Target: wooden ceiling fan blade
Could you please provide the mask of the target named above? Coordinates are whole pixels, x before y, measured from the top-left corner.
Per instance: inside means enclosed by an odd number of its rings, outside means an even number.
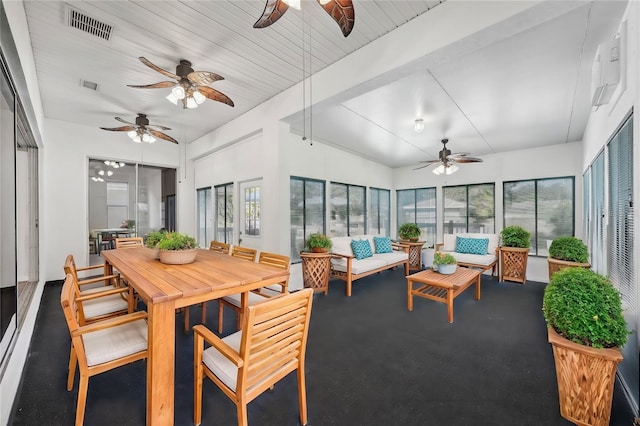
[[[146,65],[152,69],[170,78],[174,79],[178,81],[181,80],[179,76],[175,74],[165,70],[157,66],[149,61],[144,57],[139,57],[139,59],[142,63]]]
[[[427,165],[420,166],[416,168],[412,169],[414,170],[418,170],[429,166],[431,164],[425,164]]]
[[[323,1],[317,0],[318,2],[323,8],[334,20],[339,26],[344,36],[347,37],[353,29],[355,21],[355,12],[352,0],[331,0],[323,4]]]
[[[179,83],[168,81],[163,81],[165,82],[161,82],[147,85],[127,85],[128,87],[135,88],[147,89],[160,88],[167,88],[176,86]]]
[[[116,120],[128,125],[134,126],[137,125],[133,123],[125,120],[120,117],[115,117],[115,121]]]
[[[456,158],[453,160],[457,163],[470,163],[483,162],[483,160],[479,158],[469,157],[462,157],[460,158]]]
[[[194,84],[199,85],[208,85],[216,81],[224,80],[224,77],[221,76],[212,72],[204,71],[195,71],[187,75],[188,80]]]
[[[206,97],[212,100],[224,103],[232,107],[234,106],[233,101],[228,97],[222,93],[212,88],[205,86],[197,86],[197,90],[201,93]]]
[[[432,164],[441,162],[441,160],[439,159],[435,160],[431,160],[421,161],[419,162],[422,163]]]
[[[150,125],[146,125],[146,127],[147,129],[160,131],[161,130],[171,130],[171,128],[159,125],[154,125],[148,124]]]
[[[134,126],[122,126],[120,127],[112,128],[100,127],[101,129],[111,131],[130,131],[135,130],[138,128]]]
[[[288,9],[288,5],[281,0],[266,0],[265,8],[260,18],[254,23],[253,28],[265,28],[269,26],[274,23],[283,16],[283,15]]]
[[[178,141],[166,134],[155,130],[149,129],[148,128],[149,133],[156,137],[173,143],[178,144]]]

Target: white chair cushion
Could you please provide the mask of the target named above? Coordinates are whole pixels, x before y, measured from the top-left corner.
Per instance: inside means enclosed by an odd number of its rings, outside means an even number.
[[[147,349],[147,334],[148,328],[146,320],[142,319],[133,322],[122,324],[118,326],[85,334],[82,336],[85,348],[88,366],[92,366],[104,363],[136,353]]]
[[[384,260],[379,260],[372,257],[359,260],[352,259],[352,267],[351,274],[358,274],[372,270],[378,268],[386,266],[387,262]],[[334,264],[334,269],[339,271],[346,272],[346,265]]]
[[[444,252],[451,254],[455,258],[457,262],[468,263],[487,266],[495,262],[497,258],[494,254],[481,255],[469,254],[465,254],[454,252]]]
[[[106,296],[95,299],[82,302],[82,305],[85,318],[92,318],[128,309],[128,302],[119,294],[115,294]]]
[[[237,381],[238,368],[214,347],[212,346],[203,351],[203,363],[227,386],[235,392]],[[238,353],[239,351],[242,335],[242,331],[239,331],[221,339]]]
[[[399,251],[395,251],[391,253],[379,253],[374,256],[375,260],[382,260],[388,265],[407,260],[408,258],[408,253]]]
[[[239,293],[237,294],[233,294],[228,296],[224,296],[223,299],[227,302],[239,308],[241,307],[241,294]],[[253,304],[261,302],[267,299],[269,297],[250,292],[249,293],[248,301],[249,299],[249,305],[253,305]]]

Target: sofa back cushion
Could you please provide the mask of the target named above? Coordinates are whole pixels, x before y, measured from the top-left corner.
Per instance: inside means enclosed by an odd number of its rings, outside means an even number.
[[[455,252],[465,254],[472,254],[483,255],[487,254],[488,238],[468,238],[457,236],[456,239],[456,247]]]
[[[498,246],[499,242],[499,234],[471,233],[462,233],[458,234],[444,234],[443,241],[444,245],[442,249],[444,251],[449,251],[453,252],[456,251],[456,237],[469,238],[484,239],[488,239],[487,249],[487,254],[495,254],[495,251]]]
[[[357,260],[359,260],[374,256],[368,239],[359,239],[357,240],[355,239],[351,241],[351,246],[353,253]]]
[[[374,236],[373,239],[375,247],[375,252],[376,254],[381,253],[391,253],[394,251],[393,250],[390,237],[384,237]]]

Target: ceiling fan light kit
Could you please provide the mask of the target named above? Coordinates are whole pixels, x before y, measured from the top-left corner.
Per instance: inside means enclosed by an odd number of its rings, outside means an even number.
[[[459,167],[454,164],[449,164],[445,165],[443,164],[439,164],[433,171],[434,174],[439,175],[444,174],[446,175],[450,175],[456,172],[459,168]]]
[[[149,124],[149,121],[145,114],[139,113],[135,121],[135,124],[127,121],[119,117],[115,117],[115,119],[127,125],[115,128],[109,128],[101,127],[101,129],[111,131],[123,131],[127,132],[127,136],[137,143],[151,143],[155,142],[156,138],[162,139],[173,143],[178,144],[178,141],[161,131],[164,130],[171,130],[171,128],[163,126]],[[113,164],[112,167],[119,168]],[[123,165],[124,167],[124,163],[119,163]],[[109,165],[106,161],[105,164]]]

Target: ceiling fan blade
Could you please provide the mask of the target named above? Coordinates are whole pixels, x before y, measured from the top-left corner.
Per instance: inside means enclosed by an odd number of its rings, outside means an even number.
[[[113,128],[99,127],[104,130],[113,131],[129,131],[136,130],[136,127],[134,126],[124,126],[120,127]]]
[[[127,121],[119,117],[115,117],[116,120],[128,125],[135,126],[137,126],[134,123]]]
[[[205,86],[197,86],[197,90],[203,94],[206,97],[212,100],[224,103],[232,107],[234,106],[233,101],[228,97],[222,93],[212,88]]]
[[[260,18],[254,23],[253,28],[264,28],[269,26],[274,23],[283,16],[283,15],[288,9],[288,5],[281,0],[266,0],[265,8]]]
[[[460,158],[456,158],[452,160],[456,162],[457,163],[468,163],[483,162],[483,160],[479,158],[469,157],[462,157]]]
[[[225,78],[221,76],[212,72],[204,71],[195,71],[187,75],[188,80],[197,85],[208,85],[216,81],[223,80]]]
[[[441,160],[439,159],[435,160],[430,160],[424,161],[420,161],[420,163],[423,163],[432,164],[441,162]]]
[[[352,0],[330,0],[325,4],[320,0],[316,0],[323,8],[334,20],[339,26],[344,36],[347,37],[351,32],[354,26],[355,18],[355,11],[353,5]]]
[[[427,164],[427,165],[420,166],[416,168],[412,169],[413,170],[418,170],[429,166],[431,164]]]
[[[154,125],[148,124],[150,125],[146,125],[146,127],[147,129],[160,131],[161,130],[171,130],[171,128],[159,125]]]
[[[163,81],[165,82],[161,82],[147,85],[127,85],[128,87],[135,88],[149,89],[158,88],[167,88],[176,86],[179,83],[168,81]]]
[[[158,131],[150,129],[148,129],[149,133],[156,137],[173,143],[178,144],[178,141],[173,138],[170,136]]]
[[[146,65],[152,69],[170,78],[180,81],[180,77],[175,74],[165,70],[157,66],[149,61],[144,57],[139,57],[139,59],[142,63]]]
[[[464,152],[460,152],[458,153],[454,153],[449,155],[449,157],[462,157],[470,155],[470,153]]]

